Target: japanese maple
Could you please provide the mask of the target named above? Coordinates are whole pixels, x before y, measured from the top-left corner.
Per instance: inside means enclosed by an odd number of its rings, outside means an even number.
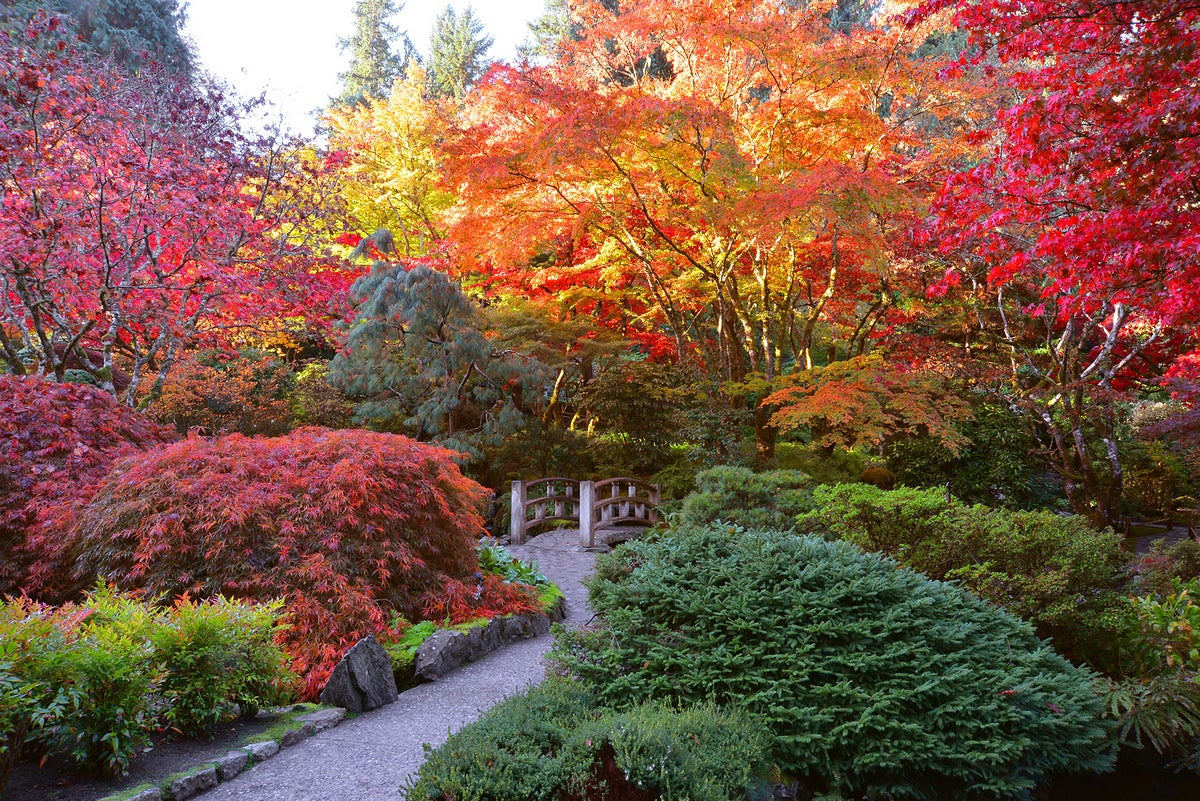
[[[1118,403],[1137,382],[1153,376],[1183,350],[1200,322],[1200,151],[1194,145],[1200,122],[1194,88],[1200,76],[1200,9],[1168,0],[1071,4],[993,0],[973,4],[931,0],[921,13],[953,10],[958,24],[971,33],[973,49],[960,68],[992,71],[999,64],[1008,98],[994,125],[978,131],[975,164],[947,181],[935,209],[936,238],[955,262],[933,294],[953,293],[970,298],[985,353],[996,354],[1002,371],[991,384],[1024,411],[1077,511],[1104,522],[1116,521],[1122,489]]]
[[[569,4],[581,38],[560,43],[551,65],[495,69],[469,99],[468,118],[450,145],[449,170],[460,201],[450,233],[463,264],[531,294],[549,280],[590,292],[597,312],[633,320],[640,331],[669,335],[676,359],[697,357],[714,378],[738,381],[755,371],[770,381],[783,372],[814,365],[813,349],[822,336],[837,336],[852,353],[863,347],[892,304],[896,259],[955,126],[943,123],[964,97],[954,82],[937,80],[938,61],[920,51],[934,25],[913,31],[886,21],[832,31],[828,4],[667,0],[627,5],[584,0]],[[770,446],[765,416],[760,415],[760,445]]]
[[[479,507],[487,491],[460,473],[452,452],[396,435],[307,427],[278,438],[249,438],[236,434],[211,440],[195,437],[118,464],[82,512],[56,519],[61,533],[78,546],[77,570],[82,581],[101,577],[121,587],[174,597],[186,592],[194,597],[285,598],[290,626],[283,639],[312,696],[346,649],[366,633],[387,636],[393,613],[417,621],[448,588],[472,583],[478,567],[475,544],[484,529]],[[490,591],[466,603],[473,616],[534,609],[519,585],[487,585]],[[460,623],[464,610],[439,610]]]
[[[58,504],[85,504],[95,486],[120,458],[175,439],[171,431],[116,403],[111,395],[86,384],[60,384],[36,377],[0,376],[0,553],[0,595],[36,590],[49,600],[60,600],[69,592],[69,552],[63,539],[43,523]]]

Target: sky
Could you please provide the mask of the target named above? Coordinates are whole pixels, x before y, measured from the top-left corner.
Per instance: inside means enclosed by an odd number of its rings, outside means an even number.
[[[338,49],[338,39],[348,37],[353,29],[355,0],[189,0],[186,33],[194,43],[202,67],[234,87],[243,96],[252,97],[265,92],[288,127],[303,135],[312,133],[311,112],[324,106],[339,90],[338,74],[347,69],[349,57]],[[495,41],[488,55],[499,60],[514,59],[518,45],[528,36],[527,23],[542,15],[545,0],[449,0],[460,13],[470,5]],[[409,36],[420,52],[426,55],[434,19],[445,6],[447,0],[407,0],[392,22]]]

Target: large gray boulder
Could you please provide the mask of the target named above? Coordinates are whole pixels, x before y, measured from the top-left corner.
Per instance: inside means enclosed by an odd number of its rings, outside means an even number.
[[[436,631],[422,642],[418,649],[414,665],[414,673],[423,679],[432,680],[439,678],[456,669],[465,662],[473,659],[472,646],[472,637],[459,631],[444,629]]]
[[[351,712],[363,712],[394,702],[399,696],[389,656],[373,636],[368,635],[351,648],[335,668],[320,696],[321,703],[342,707]]]

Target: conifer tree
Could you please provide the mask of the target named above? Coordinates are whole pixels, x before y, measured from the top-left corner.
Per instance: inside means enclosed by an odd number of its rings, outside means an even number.
[[[469,7],[460,15],[448,4],[435,21],[431,42],[428,74],[430,95],[436,97],[453,97],[460,100],[470,87],[485,71],[488,65],[486,55],[494,41],[493,37],[484,34],[484,26]]]
[[[394,82],[405,75],[409,61],[417,59],[415,49],[407,34],[400,31],[390,20],[404,8],[402,3],[398,5],[392,0],[358,0],[355,6],[355,32],[349,39],[340,40],[342,49],[351,53],[351,67],[339,76],[343,85],[343,91],[334,104],[352,106],[363,102],[366,96],[386,98]],[[401,49],[400,54],[393,49],[397,43]]]
[[[86,50],[111,58],[121,66],[135,71],[148,59],[175,73],[189,75],[193,67],[193,53],[182,32],[186,17],[186,3],[179,0],[12,0],[0,6],[0,29],[20,33],[39,9],[61,16]]]
[[[527,24],[532,37],[519,47],[518,52],[526,58],[551,58],[557,45],[573,35],[573,24],[566,0],[546,0],[544,12],[536,21]]]

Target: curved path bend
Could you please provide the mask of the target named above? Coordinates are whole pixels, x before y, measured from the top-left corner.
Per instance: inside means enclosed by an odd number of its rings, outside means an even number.
[[[420,685],[401,694],[397,702],[346,721],[296,745],[198,797],[198,801],[398,801],[398,789],[423,761],[423,743],[442,744],[450,733],[477,719],[481,713],[505,698],[545,679],[544,656],[552,643],[549,635],[513,643],[436,681]],[[508,546],[508,550],[521,559],[536,561],[544,573],[563,590],[567,600],[567,624],[580,625],[591,617],[582,582],[592,569],[595,554],[578,551],[578,531],[562,530],[542,534],[523,546]]]

